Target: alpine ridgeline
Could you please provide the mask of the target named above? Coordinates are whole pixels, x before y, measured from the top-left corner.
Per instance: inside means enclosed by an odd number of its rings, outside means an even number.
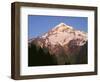
[[[37,51],[41,48],[42,50],[45,54],[46,55],[48,55],[49,53],[50,57],[54,58],[53,59],[53,63],[52,63],[49,65],[55,64],[59,65],[72,64],[83,64],[87,63],[87,42],[88,38],[87,37],[87,33],[85,33],[85,32],[74,29],[74,28],[63,23],[61,23],[59,24],[52,29],[50,30],[46,33],[41,36],[31,39],[28,41],[29,49],[32,47],[33,44],[35,46]]]

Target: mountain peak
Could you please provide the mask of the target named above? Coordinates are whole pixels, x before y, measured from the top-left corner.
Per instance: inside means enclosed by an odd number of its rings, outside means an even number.
[[[87,40],[88,40],[87,33],[85,33],[81,31],[77,30],[72,27],[65,24],[65,23],[61,23],[59,24],[52,29],[41,36],[29,41],[30,44],[34,44],[38,47],[40,47],[44,49],[46,49],[52,54],[58,54],[64,52],[68,54],[73,54],[79,52],[79,51],[84,44],[86,44]]]
[[[66,23],[61,23],[59,24],[52,29],[54,30],[61,31],[69,29],[73,29],[74,28],[70,26],[65,24]]]
[[[58,26],[66,26],[66,24],[62,22],[57,25]]]

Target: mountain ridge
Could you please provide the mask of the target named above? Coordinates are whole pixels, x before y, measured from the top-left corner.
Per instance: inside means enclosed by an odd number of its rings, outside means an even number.
[[[57,25],[53,28],[41,36],[40,36],[36,38],[34,38],[28,41],[29,47],[30,49],[31,45],[35,45],[37,49],[37,52],[40,48],[40,50],[42,49],[43,51],[41,52],[48,53],[50,54],[48,55],[54,56],[54,60],[56,60],[57,64],[60,64],[58,65],[69,63],[69,59],[71,60],[70,63],[74,63],[72,64],[76,63],[76,59],[79,58],[80,55],[79,55],[83,50],[82,51],[83,47],[83,46],[87,45],[88,40],[87,33],[83,32],[73,28],[72,26],[66,25],[65,23],[61,23]],[[85,49],[84,52],[86,51]]]
[[[59,45],[63,47],[66,45],[70,45],[68,44],[73,45],[71,44],[81,46],[85,44],[87,40],[87,34],[78,30],[75,30],[74,28],[63,23],[61,23],[59,24],[52,29],[50,31],[39,37],[31,39],[32,40],[28,43],[34,43],[41,47],[41,48],[45,47],[50,49],[50,47],[55,48],[53,47]],[[52,52],[54,51],[49,51]]]

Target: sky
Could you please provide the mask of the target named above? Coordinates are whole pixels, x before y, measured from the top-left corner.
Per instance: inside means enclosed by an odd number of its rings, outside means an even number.
[[[45,16],[41,15],[28,15],[28,39],[29,39],[40,36],[45,33],[49,31],[48,30],[52,29],[53,28],[57,25],[61,23],[64,23],[70,26],[75,27],[73,28],[81,31],[88,32],[87,30],[88,26],[88,18],[86,17],[77,17],[63,16],[49,16],[43,15]]]

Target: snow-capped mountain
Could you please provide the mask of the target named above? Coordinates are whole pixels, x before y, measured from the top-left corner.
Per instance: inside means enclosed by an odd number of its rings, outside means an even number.
[[[39,65],[37,64],[42,65],[60,65],[77,64],[86,64],[87,62],[87,54],[88,40],[87,33],[86,33],[82,31],[80,31],[76,29],[74,29],[74,27],[69,26],[63,23],[61,23],[59,24],[44,34],[36,38],[31,39],[28,41],[29,47],[29,53],[30,59],[31,64],[29,65]],[[31,61],[34,61],[33,64]],[[35,62],[37,63],[34,64],[34,62]],[[34,56],[36,57],[33,57]],[[39,60],[41,61],[38,61]]]
[[[36,38],[31,39],[29,42],[30,43],[35,44],[40,47],[43,48],[47,48],[51,54],[59,54],[63,52],[67,52],[67,54],[70,53],[70,54],[73,53],[77,53],[80,49],[80,47],[84,45],[87,41],[87,33],[74,29],[74,28],[63,23],[61,23],[59,24],[52,29],[50,30],[46,33],[41,36],[40,36]]]

